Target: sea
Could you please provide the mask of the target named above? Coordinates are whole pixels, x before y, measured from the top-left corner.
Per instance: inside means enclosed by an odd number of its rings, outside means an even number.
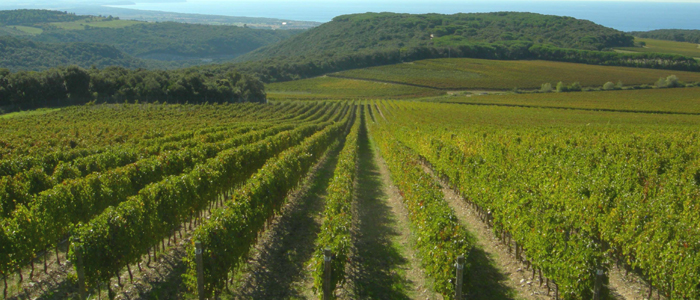
[[[343,0],[316,0],[306,1],[284,0],[148,0],[126,0],[135,3],[130,5],[108,5],[111,7],[172,12],[251,17],[261,17],[292,20],[327,22],[339,15],[368,12],[431,13],[451,14],[458,13],[506,11],[528,12],[564,16],[590,20],[596,23],[623,31],[646,31],[656,29],[700,29],[700,0],[692,2],[588,1],[551,0],[547,1],[501,0],[478,0],[472,1],[440,0],[427,1],[409,0],[361,0],[357,1]],[[8,9],[0,3],[0,9]]]
[[[656,29],[700,29],[700,2],[647,2],[625,1],[505,1],[501,0],[489,1],[485,0],[471,1],[438,0],[430,1],[402,0],[351,1],[347,0],[334,1],[330,0],[324,1],[315,0],[309,1],[261,0],[189,0],[185,2],[167,3],[137,3],[133,5],[122,5],[114,7],[184,13],[213,14],[232,16],[263,17],[292,20],[327,22],[339,15],[369,12],[390,12],[419,14],[426,13],[452,14],[457,13],[506,11],[529,12],[571,17],[590,20],[596,23],[623,31],[646,31]]]

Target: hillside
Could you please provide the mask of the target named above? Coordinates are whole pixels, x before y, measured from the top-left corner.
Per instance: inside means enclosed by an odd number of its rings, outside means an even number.
[[[635,40],[635,47],[623,47],[615,48],[616,50],[626,52],[651,53],[662,53],[683,55],[700,59],[700,45],[694,43],[669,40],[642,38],[637,37]]]
[[[276,100],[292,99],[299,100],[340,99],[394,99],[417,98],[447,94],[453,96],[464,94],[469,95],[510,93],[515,89],[519,92],[530,92],[539,91],[543,84],[549,83],[554,89],[560,81],[567,85],[571,85],[576,81],[585,91],[600,90],[607,81],[618,85],[613,89],[651,88],[661,77],[666,78],[673,75],[681,82],[700,86],[700,73],[666,70],[580,64],[535,60],[493,60],[462,58],[422,60],[406,63],[350,70],[306,79],[267,84],[266,89],[269,99]]]
[[[661,29],[659,30],[655,30],[644,32],[629,32],[634,36],[642,38],[647,38],[683,42],[696,43],[700,44],[700,30],[693,30],[671,29]]]
[[[692,57],[666,53],[615,53],[612,48],[634,46],[634,36],[584,20],[532,13],[498,12],[448,15],[432,14],[417,15],[389,13],[370,13],[340,16],[329,22],[274,45],[267,46],[238,57],[233,64],[204,67],[213,72],[223,72],[232,68],[255,76],[268,83],[301,79],[347,70],[400,63],[433,58],[473,58],[503,60],[542,60],[613,66],[698,71],[698,63]]]
[[[108,28],[90,27],[84,30],[70,30],[60,29],[47,31],[34,37],[34,40],[48,42],[85,42],[105,44],[113,46],[131,55],[140,57],[146,56],[161,60],[174,60],[193,57],[197,58],[221,55],[233,57],[249,52],[263,46],[281,41],[300,32],[295,30],[272,30],[252,29],[234,26],[220,26],[167,22],[163,23],[151,23],[139,24],[122,28]]]
[[[23,9],[21,10],[12,10],[0,11],[0,24],[5,25],[26,25],[31,26],[40,23],[63,22],[69,22],[86,18],[85,17],[58,11],[46,10],[35,10]]]
[[[554,86],[560,81],[569,84],[577,81],[584,87],[600,87],[607,82],[621,82],[627,86],[652,85],[660,78],[675,75],[683,82],[700,82],[700,72],[690,72],[610,66],[604,66],[535,60],[490,60],[463,58],[423,60],[407,63],[352,70],[329,74],[334,77],[394,83],[445,90],[510,90],[514,88],[525,89],[539,89],[543,83],[550,83]]]
[[[0,36],[7,35],[44,43],[93,43],[97,47],[112,46],[130,56],[145,59],[141,64],[151,68],[168,69],[228,61],[240,55],[264,46],[282,41],[301,32],[300,30],[276,30],[254,29],[242,26],[191,24],[171,22],[145,22],[119,19],[112,16],[92,16],[45,10],[14,10],[0,12]],[[46,66],[59,66],[46,63],[38,65],[26,62],[27,70],[41,69]],[[90,66],[88,61],[78,63]],[[16,66],[5,66],[11,68]]]
[[[253,17],[231,16],[200,14],[181,13],[121,8],[105,6],[88,6],[68,9],[68,12],[72,12],[81,15],[111,15],[123,19],[136,20],[150,22],[166,22],[170,21],[175,22],[195,24],[220,25],[227,25],[246,26],[250,28],[263,29],[308,29],[320,25],[320,22]]]
[[[77,65],[86,68],[93,66],[100,68],[111,66],[119,66],[129,68],[138,68],[147,67],[144,62],[124,54],[124,53],[113,47],[105,45],[84,43],[62,43],[58,44],[37,42],[24,40],[8,36],[0,36],[0,68],[6,68],[13,71],[28,70],[36,71],[43,70],[58,66]]]
[[[338,16],[331,21],[283,42],[245,55],[241,60],[251,60],[268,58],[278,56],[299,56],[332,52],[337,55],[352,52],[368,50],[398,49],[408,47],[461,45],[478,42],[487,43],[511,43],[520,41],[551,45],[564,48],[595,50],[617,46],[632,45],[632,37],[622,32],[599,25],[589,21],[570,18],[529,13],[500,12],[496,13],[477,13],[448,15],[434,14],[419,15],[388,13],[372,13]]]

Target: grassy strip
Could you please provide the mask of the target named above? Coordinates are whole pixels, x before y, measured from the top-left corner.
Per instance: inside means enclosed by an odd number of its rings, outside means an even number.
[[[454,297],[455,282],[454,273],[454,262],[459,255],[467,255],[474,243],[468,235],[465,228],[460,225],[454,213],[443,197],[440,187],[422,170],[419,158],[414,152],[397,141],[384,126],[392,126],[388,124],[371,126],[370,131],[389,167],[392,179],[400,191],[409,214],[412,226],[417,236],[417,250],[426,273],[433,279],[436,292],[441,293],[447,300]]]

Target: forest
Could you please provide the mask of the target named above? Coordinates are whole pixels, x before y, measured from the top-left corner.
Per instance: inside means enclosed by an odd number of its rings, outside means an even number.
[[[62,22],[73,21],[83,19],[86,17],[64,12],[48,10],[32,10],[24,9],[22,10],[12,10],[0,11],[0,24],[5,25],[24,25],[31,26],[39,23]]]
[[[216,75],[204,72],[186,71],[152,71],[141,69],[134,70],[115,66],[99,69],[95,68],[85,69],[74,66],[48,69],[42,72],[28,72],[24,71],[12,73],[6,69],[0,69],[0,107],[11,110],[19,108],[24,109],[80,104],[92,101],[103,103],[150,102],[178,103],[267,102],[263,84],[258,80],[247,75],[232,72]]]
[[[147,65],[140,60],[125,54],[112,46],[90,43],[47,43],[30,41],[9,36],[0,36],[0,67],[14,71],[29,70],[45,70],[50,68],[59,66],[78,65],[85,68],[93,66],[100,68],[105,68],[111,66],[119,66],[132,69],[137,68],[143,68]]]
[[[57,43],[66,42],[85,42],[103,44],[112,46],[130,55],[139,57],[151,54],[168,54],[189,57],[205,57],[215,55],[227,55],[234,56],[243,54],[264,46],[281,41],[299,33],[299,30],[273,30],[255,29],[233,26],[221,26],[167,22],[160,23],[144,23],[122,28],[110,28],[88,27],[84,30],[68,30],[62,29],[48,30],[32,39],[37,41]]]

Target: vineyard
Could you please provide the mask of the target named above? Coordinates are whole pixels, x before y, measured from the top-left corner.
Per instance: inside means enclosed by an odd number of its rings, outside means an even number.
[[[266,86],[269,98],[273,100],[337,100],[370,99],[402,99],[420,97],[436,96],[444,94],[444,92],[428,88],[424,88],[398,84],[393,84],[377,82],[329,77],[324,76],[310,79],[284,82],[273,83]]]
[[[700,148],[694,89],[674,90],[676,101],[687,104],[682,110],[671,104],[652,104],[665,90],[646,91],[647,100],[636,91],[604,92],[620,102],[538,97],[491,96],[480,99],[485,105],[386,100],[281,102],[270,104],[91,104],[5,118],[0,125],[0,269],[4,282],[3,299],[113,298],[118,299],[164,298],[235,299],[257,298],[254,290],[274,286],[265,298],[412,299],[512,299],[527,284],[532,290],[530,299],[621,299],[620,275],[638,280],[644,298],[654,294],[663,299],[700,299]],[[463,211],[469,211],[508,255],[482,260],[483,242]],[[522,286],[483,274],[492,268],[501,274],[495,261],[511,259],[523,274]],[[162,281],[141,289],[167,260],[174,264]],[[627,113],[636,97],[648,111],[670,111],[683,114]],[[304,228],[301,218],[287,218],[296,207],[314,207]],[[276,241],[287,239],[299,243],[288,249],[274,250]],[[276,252],[282,257],[274,268],[261,258]],[[549,103],[590,110],[546,109]],[[269,274],[274,270],[287,268],[301,274]],[[374,230],[386,231],[386,238],[373,237]],[[303,206],[303,201],[316,201],[317,205]],[[529,107],[498,106],[518,103]]]
[[[700,249],[700,218],[697,207],[700,194],[700,176],[697,135],[697,119],[674,120],[660,116],[643,116],[618,113],[599,113],[582,116],[578,113],[558,112],[556,116],[531,109],[456,107],[449,105],[384,103],[385,126],[401,146],[422,157],[459,193],[480,211],[487,213],[487,218],[496,234],[515,243],[516,250],[533,269],[556,285],[561,297],[565,299],[591,299],[598,269],[605,272],[616,264],[630,271],[638,272],[665,296],[674,299],[697,299],[700,295],[698,253]]]
[[[513,106],[572,109],[611,111],[643,112],[652,113],[656,112],[686,114],[700,114],[700,89],[694,88],[687,89],[669,89],[609,91],[599,91],[592,94],[584,93],[560,93],[509,95],[495,95],[487,97],[452,97],[440,100],[446,102],[491,105]]]
[[[608,81],[615,82],[621,81],[626,85],[633,85],[652,84],[661,77],[665,77],[675,74],[685,82],[700,82],[700,75],[696,72],[673,71],[610,66],[601,66],[560,62],[531,60],[493,60],[462,58],[443,59],[416,60],[415,62],[345,71],[332,74],[343,78],[364,79],[406,84],[443,89],[479,89],[510,90],[514,88],[527,89],[537,89],[544,83],[550,83],[554,85],[560,81],[568,84],[578,82],[585,87],[600,87]]]

